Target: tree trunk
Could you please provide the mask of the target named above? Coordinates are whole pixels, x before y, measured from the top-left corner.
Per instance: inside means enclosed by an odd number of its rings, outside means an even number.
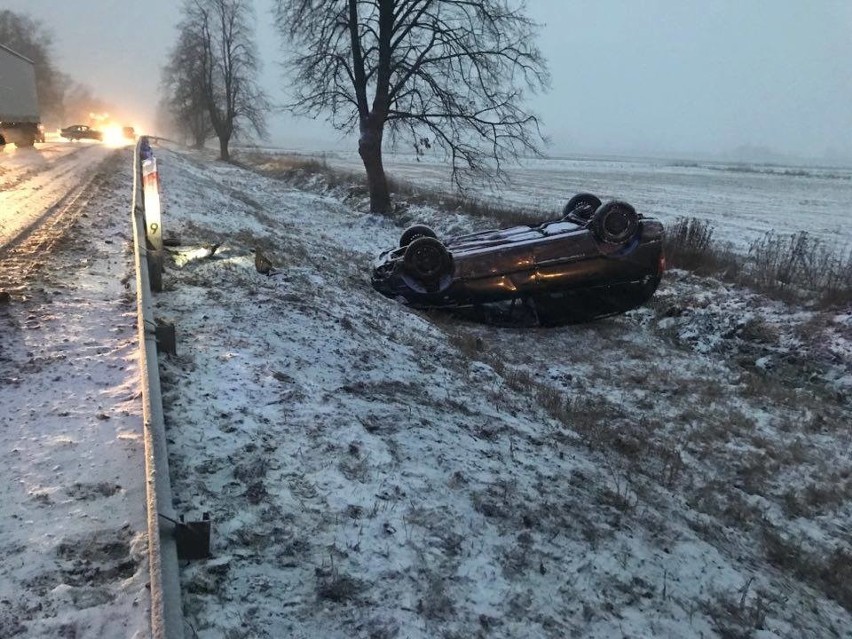
[[[382,132],[381,128],[363,127],[359,143],[359,154],[362,159],[366,171],[370,201],[370,213],[387,213],[391,211],[391,204],[389,191],[382,160]]]
[[[220,160],[226,162],[230,161],[229,148],[229,138],[223,135],[219,135],[220,149]]]

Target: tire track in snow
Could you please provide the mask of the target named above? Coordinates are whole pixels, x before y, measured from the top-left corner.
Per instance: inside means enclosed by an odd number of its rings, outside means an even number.
[[[85,175],[79,183],[64,194],[53,204],[26,226],[22,228],[8,244],[0,246],[0,290],[13,291],[22,289],[29,274],[40,265],[40,261],[67,232],[83,212],[87,204],[97,193],[106,176],[115,170],[118,152],[114,151],[98,165],[93,173]]]
[[[45,159],[46,153],[33,151],[21,161],[11,161],[3,156],[4,182],[0,187],[0,251],[5,246],[15,242],[22,232],[33,225],[51,209],[57,207],[94,174],[105,159],[114,154],[115,150],[97,146],[90,146],[74,150],[56,159]]]

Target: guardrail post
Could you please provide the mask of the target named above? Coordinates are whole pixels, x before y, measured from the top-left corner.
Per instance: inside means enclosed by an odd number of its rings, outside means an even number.
[[[142,181],[144,204],[145,228],[149,274],[152,291],[159,293],[162,289],[162,275],[164,260],[163,238],[159,189],[159,182],[156,159],[153,155],[147,137],[143,137],[140,147],[142,158]]]

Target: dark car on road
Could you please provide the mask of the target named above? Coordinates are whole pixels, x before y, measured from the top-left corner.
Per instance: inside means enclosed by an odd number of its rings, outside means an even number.
[[[656,290],[664,269],[663,226],[658,220],[639,214],[626,202],[614,200],[604,203],[591,193],[581,193],[570,199],[559,218],[536,225],[527,225],[468,234],[440,240],[432,229],[419,225],[411,227],[402,234],[398,247],[383,252],[376,261],[371,280],[374,288],[386,296],[417,308],[472,308],[509,301],[531,308],[540,323],[551,324],[589,320],[630,310],[644,304]]]
[[[68,140],[72,141],[84,139],[90,139],[102,141],[103,137],[103,133],[86,125],[71,125],[60,130],[60,136]]]

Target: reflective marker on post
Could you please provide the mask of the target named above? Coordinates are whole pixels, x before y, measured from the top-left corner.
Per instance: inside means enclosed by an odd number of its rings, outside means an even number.
[[[159,182],[156,162],[156,158],[143,159],[142,168],[143,190],[145,209],[146,236],[150,249],[160,252],[163,248],[159,189]]]
[[[143,191],[145,232],[146,236],[147,260],[149,269],[150,287],[153,292],[158,292],[162,291],[163,251],[163,245],[160,202],[159,193],[159,183],[156,160],[151,152],[143,159],[141,167]]]

